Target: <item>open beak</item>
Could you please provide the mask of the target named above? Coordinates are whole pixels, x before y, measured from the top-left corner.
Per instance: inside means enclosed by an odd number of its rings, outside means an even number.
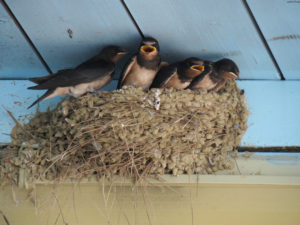
[[[145,46],[141,46],[141,48],[140,48],[142,52],[146,53],[147,54],[151,53],[152,52],[157,51],[157,49],[155,47],[147,45],[143,45]]]
[[[196,70],[203,72],[204,70],[204,66],[202,65],[194,65],[190,67],[191,69]]]

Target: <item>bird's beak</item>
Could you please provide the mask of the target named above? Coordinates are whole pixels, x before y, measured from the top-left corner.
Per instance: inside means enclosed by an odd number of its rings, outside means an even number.
[[[115,64],[116,63],[124,57],[127,53],[127,51],[122,49],[122,50],[117,53],[113,58],[112,60]]]
[[[125,51],[122,51],[118,53],[117,54],[121,56],[123,56],[127,54],[127,51],[123,50]]]
[[[121,48],[119,52],[116,54],[124,56],[125,55],[128,53],[126,49],[122,48]]]
[[[190,67],[191,69],[196,70],[203,72],[204,70],[204,66],[202,65],[194,65]]]
[[[236,79],[238,78],[238,74],[231,72],[224,72],[222,75],[223,78]]]
[[[157,50],[155,47],[147,45],[142,45],[144,46],[141,46],[140,50],[145,53],[148,54],[152,52],[158,51]]]

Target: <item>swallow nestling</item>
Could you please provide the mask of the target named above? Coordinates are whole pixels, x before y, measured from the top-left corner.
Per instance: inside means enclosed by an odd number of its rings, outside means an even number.
[[[151,86],[151,88],[162,88],[167,87],[165,88],[173,87],[177,89],[184,89],[189,86],[189,85],[194,78],[206,70],[205,69],[204,63],[202,60],[195,57],[190,57],[192,58],[188,58],[183,61],[172,64],[168,66],[162,67],[155,77]]]
[[[142,87],[143,90],[148,90],[159,68],[160,63],[161,59],[159,52],[160,51],[158,42],[156,39],[149,37],[143,39],[141,43],[140,42],[139,52],[132,57],[127,64],[123,72],[118,84],[118,90],[124,86],[129,86]]]
[[[226,58],[225,58],[215,62],[207,62],[205,66],[209,68],[205,72],[199,76],[193,79],[192,83],[187,87],[190,89],[197,90],[202,89],[216,91],[220,90],[224,85],[226,81],[226,79],[234,79],[238,78],[239,74],[239,70],[237,65],[231,60]]]
[[[71,69],[66,69],[58,71],[57,73],[42,77],[30,78],[29,80],[37,84],[38,85],[30,87],[27,89],[38,90],[48,90],[31,105],[27,108],[30,108],[34,105],[39,102],[56,96],[67,95],[78,97],[88,92],[92,92],[103,87],[109,83],[113,78],[114,73],[115,69],[115,64],[127,53],[124,49],[118,46],[111,45],[104,48],[102,50],[99,54],[81,64],[75,68]]]

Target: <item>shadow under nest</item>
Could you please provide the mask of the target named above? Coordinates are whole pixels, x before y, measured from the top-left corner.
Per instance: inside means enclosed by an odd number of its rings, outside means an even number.
[[[233,168],[233,162],[227,155],[240,145],[241,139],[247,128],[247,121],[248,113],[243,92],[239,89],[234,81],[227,81],[226,85],[218,93],[205,91],[197,92],[189,90],[163,89],[153,89],[146,93],[140,89],[131,87],[125,87],[120,90],[95,94],[88,94],[77,99],[71,98],[60,103],[54,110],[37,114],[26,124],[14,128],[11,134],[13,141],[9,143],[6,150],[16,152],[16,156],[2,161],[0,168],[0,176],[3,183],[13,182],[17,184],[20,169],[25,169],[27,182],[33,182],[37,180],[48,180],[63,181],[67,179],[79,179],[92,176],[105,177],[110,178],[114,175],[133,178],[138,182],[146,178],[157,178],[163,174],[179,175],[184,173],[191,174],[210,174],[220,170]]]

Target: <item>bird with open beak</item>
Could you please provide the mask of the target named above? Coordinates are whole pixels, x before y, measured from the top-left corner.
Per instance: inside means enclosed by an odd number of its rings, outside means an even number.
[[[74,97],[78,97],[88,92],[92,92],[103,87],[109,83],[113,79],[116,63],[127,53],[124,49],[118,46],[111,45],[102,49],[102,51],[97,55],[76,67],[72,69],[67,69],[61,70],[54,74],[48,76],[31,78],[29,80],[37,84],[38,85],[30,87],[27,89],[38,90],[48,90],[34,102],[27,108],[30,108],[39,102],[56,96],[69,95]]]
[[[141,87],[144,91],[148,90],[158,70],[160,65],[161,59],[159,52],[160,51],[158,42],[156,39],[149,37],[142,39],[139,49],[139,52],[132,57],[129,61],[124,69],[121,77],[119,81],[118,87],[119,89],[125,86],[130,86]]]
[[[208,62],[207,60],[206,64],[205,62],[207,69],[205,72],[194,78],[190,85],[186,88],[196,90],[208,90],[217,91],[219,90],[225,85],[226,79],[237,79],[239,75],[239,71],[238,67],[235,63],[235,62],[229,59],[225,58],[215,62]]]
[[[168,88],[173,87],[177,89],[184,89],[189,86],[189,85],[193,79],[203,73],[205,69],[204,63],[202,60],[195,57],[191,57],[182,61],[166,66],[162,67],[157,74],[152,83],[151,88]]]

